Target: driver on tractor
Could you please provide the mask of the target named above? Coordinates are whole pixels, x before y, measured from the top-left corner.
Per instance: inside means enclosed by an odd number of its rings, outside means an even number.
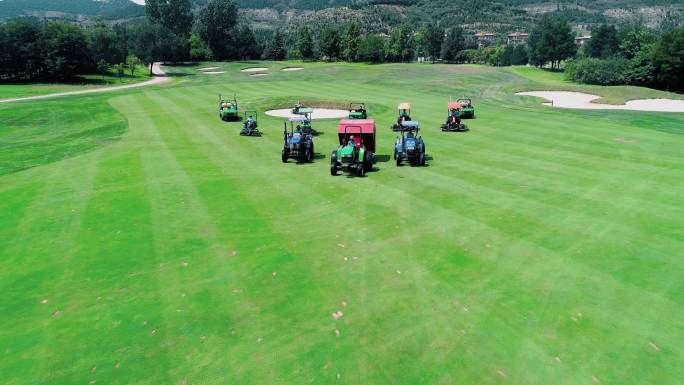
[[[252,116],[250,115],[246,121],[246,126],[249,127],[253,127],[254,123],[254,120]]]
[[[411,121],[411,119],[406,109],[402,109],[399,117],[397,121],[397,124],[401,125],[403,122],[407,121]]]

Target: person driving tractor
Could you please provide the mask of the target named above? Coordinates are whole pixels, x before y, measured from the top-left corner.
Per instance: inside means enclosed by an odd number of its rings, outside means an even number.
[[[407,121],[411,121],[411,119],[406,109],[402,109],[400,115],[397,121],[397,122],[400,126],[403,122]]]
[[[247,120],[246,122],[247,126],[248,127],[252,127],[254,123],[254,120],[252,116],[250,115]]]

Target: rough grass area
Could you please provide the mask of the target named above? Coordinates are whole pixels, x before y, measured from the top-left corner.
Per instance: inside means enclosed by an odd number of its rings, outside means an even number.
[[[559,86],[545,74],[479,66],[260,63],[206,63],[169,69],[177,78],[166,86],[0,107],[0,144],[4,175],[0,175],[0,371],[3,383],[12,384],[552,384],[680,384],[684,375],[684,157],[684,114],[559,110],[541,106],[536,99],[514,96],[513,89]],[[217,115],[217,96],[235,92],[241,105],[260,110],[295,100],[366,102],[378,124],[378,164],[365,178],[329,175],[329,156],[337,144],[336,121],[315,121],[317,158],[313,164],[281,163],[282,119],[259,115],[260,138],[238,136],[242,124],[221,122]],[[412,117],[420,121],[429,159],[427,167],[396,167],[391,160],[397,102],[412,102]],[[468,121],[470,133],[441,133],[449,97],[472,96],[478,118]],[[271,67],[270,77],[252,78],[238,70],[248,66]],[[195,67],[220,66],[226,73],[210,77],[197,74]],[[656,91],[624,88],[622,98],[643,97]],[[129,129],[112,145],[108,139],[124,119]],[[580,90],[611,96],[612,90],[576,86]],[[304,71],[280,72],[278,68],[302,64]],[[76,153],[85,141],[96,146]]]
[[[131,84],[152,79],[147,72],[143,69],[135,72],[133,76],[127,71],[125,75],[120,78],[112,74],[104,75],[86,75],[73,82],[67,83],[36,83],[0,84],[0,99],[6,99],[33,96],[72,91],[76,91],[93,88]]]

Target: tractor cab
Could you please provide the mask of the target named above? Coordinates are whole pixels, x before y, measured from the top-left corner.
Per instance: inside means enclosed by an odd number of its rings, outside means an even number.
[[[235,95],[234,95],[233,99],[227,99],[223,98],[221,94],[219,94],[219,116],[222,120],[226,121],[235,120],[239,120],[240,118],[238,111],[238,104]]]
[[[354,172],[358,176],[363,176],[367,171],[371,170],[375,159],[374,155],[376,143],[375,135],[376,131],[375,121],[371,119],[348,119],[346,120],[341,120],[338,127],[338,135],[339,145],[338,149],[333,151],[331,157],[331,175],[337,175],[338,170],[345,170],[349,172]]]
[[[349,106],[349,113],[348,118],[351,119],[367,119],[367,112],[366,107],[364,103],[350,103]]]
[[[411,110],[411,103],[400,103],[397,108],[398,110],[398,117],[396,123],[392,127],[392,131],[400,131],[404,122],[412,121],[410,114]]]
[[[258,129],[258,114],[254,109],[249,111],[244,111],[243,128],[240,133],[240,135],[247,136],[261,136],[262,134]]]

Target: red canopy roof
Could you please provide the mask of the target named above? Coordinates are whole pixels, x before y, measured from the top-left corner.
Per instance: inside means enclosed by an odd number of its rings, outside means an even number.
[[[356,134],[360,133],[369,134],[374,134],[376,129],[375,123],[374,119],[346,119],[340,121],[338,127],[338,133],[343,133]]]
[[[449,102],[448,105],[448,109],[460,109],[462,106],[460,102]]]

